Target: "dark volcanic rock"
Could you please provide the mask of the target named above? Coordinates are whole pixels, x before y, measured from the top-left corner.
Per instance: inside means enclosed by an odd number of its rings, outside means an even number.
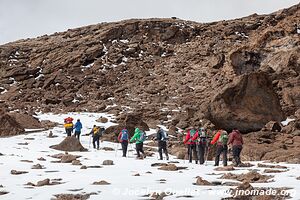
[[[87,151],[87,149],[86,149],[82,146],[80,142],[76,137],[72,136],[68,137],[67,137],[59,144],[51,146],[49,147],[57,150],[66,151]]]
[[[21,134],[25,132],[24,128],[18,123],[14,117],[0,110],[0,136],[9,136]]]
[[[209,108],[209,119],[218,127],[230,130],[236,128],[243,132],[248,132],[260,130],[268,122],[273,120],[278,121],[283,121],[284,115],[281,109],[278,96],[274,91],[271,81],[269,79],[267,74],[260,72],[242,76],[230,86],[227,87],[215,97]]]

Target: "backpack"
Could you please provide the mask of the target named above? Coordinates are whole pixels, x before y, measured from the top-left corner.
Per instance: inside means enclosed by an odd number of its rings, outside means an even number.
[[[207,136],[205,131],[200,129],[199,132],[199,142],[203,144],[205,144],[207,141]]]
[[[121,132],[122,136],[121,134],[121,140],[123,140],[127,141],[128,139],[128,130],[127,129],[123,129]]]
[[[105,129],[106,128],[99,128],[99,133],[98,133],[101,138],[104,133]]]
[[[221,136],[220,134],[219,142],[223,145],[227,145],[228,139],[229,139],[228,134],[226,131],[222,131]]]
[[[194,135],[195,135],[197,131],[193,129],[191,129],[190,132],[190,140],[191,142]]]
[[[161,130],[161,141],[165,141],[168,140],[168,135],[166,131],[162,129]]]
[[[142,131],[140,131],[140,136],[139,140],[140,142],[144,142],[145,141],[147,136],[146,137],[146,133]]]

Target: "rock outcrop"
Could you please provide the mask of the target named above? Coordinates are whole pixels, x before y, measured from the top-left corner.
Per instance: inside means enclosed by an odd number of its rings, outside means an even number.
[[[291,7],[268,15],[253,15],[239,19],[204,24],[176,19],[156,19],[128,20],[112,23],[104,23],[73,29],[63,32],[31,39],[21,40],[0,46],[0,106],[10,111],[17,109],[31,113],[37,111],[49,112],[62,111],[74,111],[107,112],[118,115],[119,122],[123,121],[122,114],[127,113],[138,113],[147,124],[152,125],[160,122],[186,129],[189,125],[202,126],[201,118],[207,126],[216,126],[228,129],[239,128],[244,132],[257,131],[270,121],[280,121],[286,116],[294,115],[300,106],[300,85],[299,81],[300,51],[299,45],[300,39],[298,31],[300,4]]]

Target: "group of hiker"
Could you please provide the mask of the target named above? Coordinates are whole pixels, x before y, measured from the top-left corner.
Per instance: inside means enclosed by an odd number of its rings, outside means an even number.
[[[189,162],[192,162],[193,156],[194,155],[196,164],[198,163],[198,159],[200,164],[204,164],[207,159],[210,150],[212,145],[216,145],[215,154],[215,166],[219,166],[220,157],[222,153],[223,166],[227,166],[228,154],[228,146],[232,146],[233,160],[234,166],[239,166],[241,163],[240,155],[242,150],[243,143],[243,139],[242,135],[239,130],[233,129],[230,134],[225,130],[219,130],[211,134],[210,134],[203,128],[197,129],[193,128],[189,128],[186,135],[184,142],[188,148]]]
[[[64,126],[67,136],[71,136],[74,130],[74,135],[79,141],[81,133],[81,129],[83,128],[82,124],[80,121],[80,119],[78,119],[74,126],[73,122],[73,118],[69,117],[65,119],[64,120]],[[100,139],[103,134],[105,130],[105,128],[94,125],[92,129],[88,135],[92,135],[93,141],[92,140],[93,146],[93,147],[99,149],[100,147]]]
[[[233,129],[230,134],[225,130],[220,130],[210,133],[202,127],[200,128],[195,128],[191,127],[186,130],[186,134],[183,142],[187,147],[188,160],[191,164],[194,156],[196,164],[204,164],[207,159],[209,153],[212,146],[215,145],[215,166],[219,166],[220,157],[222,153],[223,166],[227,166],[229,146],[232,146],[233,162],[235,166],[239,166],[241,163],[240,155],[242,150],[243,142],[243,137],[239,130]],[[129,131],[124,127],[119,133],[117,139],[121,144],[123,155],[121,156],[126,157],[129,143],[135,142],[137,158],[142,159],[146,157],[143,146],[143,144],[147,137],[145,132],[138,128],[135,128],[133,136],[130,138]],[[153,139],[157,141],[159,157],[159,160],[163,160],[163,152],[165,155],[165,159],[169,160],[168,150],[167,149],[168,133],[158,124],[156,131],[156,137]],[[65,119],[64,125],[67,136],[71,136],[75,129],[74,135],[79,141],[82,125],[79,118],[74,126],[71,117]],[[106,128],[94,125],[92,129],[88,135],[92,135],[93,141],[93,147],[99,149],[100,145],[100,139],[104,133],[105,129]]]

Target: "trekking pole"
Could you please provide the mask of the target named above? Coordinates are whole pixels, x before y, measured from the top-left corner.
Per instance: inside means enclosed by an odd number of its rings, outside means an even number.
[[[118,144],[116,142],[115,147],[115,157],[117,157],[117,148]]]
[[[89,136],[89,147],[90,149],[91,141],[91,136]]]
[[[205,162],[205,166],[207,166],[207,162],[210,149],[210,147],[208,147],[206,151]]]

